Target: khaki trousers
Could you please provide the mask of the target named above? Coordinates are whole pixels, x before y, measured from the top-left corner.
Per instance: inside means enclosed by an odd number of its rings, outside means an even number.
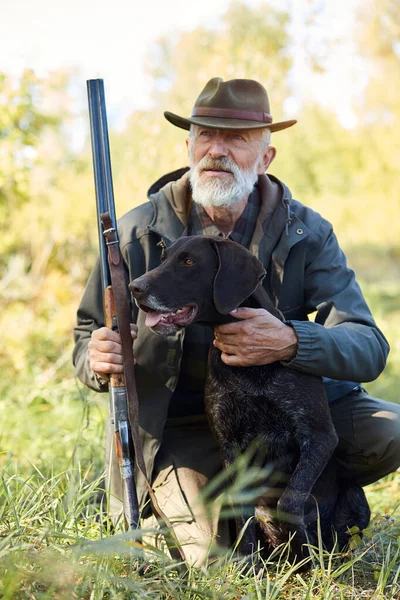
[[[219,450],[204,417],[193,417],[185,419],[168,421],[165,428],[162,444],[156,459],[153,483],[161,508],[175,524],[174,529],[183,547],[188,562],[198,567],[205,562],[213,543],[229,547],[228,522],[219,522],[217,504],[212,516],[206,512],[200,500],[200,495],[205,486],[222,468]],[[369,484],[394,471],[400,466],[400,406],[370,396],[362,389],[353,392],[331,403],[331,413],[339,438],[337,453],[339,463],[351,478],[362,486]],[[112,518],[122,514],[121,485],[118,465],[111,449],[107,463],[110,467],[107,478],[110,492],[109,512]],[[145,518],[142,526],[148,526],[153,523]]]

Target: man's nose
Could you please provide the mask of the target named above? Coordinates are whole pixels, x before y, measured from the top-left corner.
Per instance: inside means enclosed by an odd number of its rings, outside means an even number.
[[[217,136],[212,139],[209,147],[208,154],[213,158],[217,158],[224,157],[228,156],[229,150],[225,140],[222,136]]]

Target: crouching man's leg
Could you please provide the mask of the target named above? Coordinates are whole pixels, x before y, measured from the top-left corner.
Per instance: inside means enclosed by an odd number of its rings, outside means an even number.
[[[400,405],[372,397],[361,387],[346,396],[334,401],[330,404],[332,418],[339,437],[337,452],[338,459],[343,469],[354,481],[363,486],[374,482],[399,468],[400,464]]]
[[[205,417],[190,417],[183,419],[172,419],[167,421],[161,446],[156,457],[152,484],[160,507],[174,525],[174,531],[183,549],[187,562],[192,565],[199,567],[210,557],[210,550],[217,545],[224,547],[229,547],[229,527],[227,521],[219,522],[218,502],[205,507],[201,498],[202,491],[210,480],[221,470],[221,462],[220,451],[209,428]],[[108,495],[108,513],[114,524],[122,517],[122,489],[118,464],[115,457],[111,427],[107,431],[106,479]],[[154,528],[158,523],[153,515],[142,520],[142,528]],[[153,544],[157,541],[155,537],[148,541]]]
[[[205,506],[202,500],[202,492],[207,484],[221,469],[220,452],[204,417],[184,419],[175,419],[167,421],[161,446],[156,458],[153,488],[161,508],[172,522],[176,536],[181,544],[187,561],[191,565],[199,567],[212,555],[212,550],[216,545],[228,548],[229,542],[228,522],[219,522],[219,511],[217,502]],[[154,516],[143,520],[143,528],[156,524]]]

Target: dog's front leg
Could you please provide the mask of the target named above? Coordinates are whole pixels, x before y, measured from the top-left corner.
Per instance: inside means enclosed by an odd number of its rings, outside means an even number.
[[[289,530],[296,531],[305,535],[305,526],[304,517],[305,505],[318,478],[327,464],[337,444],[337,436],[333,429],[328,435],[327,432],[312,441],[308,440],[303,443],[300,448],[300,457],[296,467],[288,483],[277,504],[277,517],[279,521],[288,524]]]

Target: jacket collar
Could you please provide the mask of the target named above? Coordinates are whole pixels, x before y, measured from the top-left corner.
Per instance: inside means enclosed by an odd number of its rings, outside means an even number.
[[[285,235],[287,239],[284,245],[289,247],[300,240],[297,231],[302,230],[303,238],[309,234],[308,230],[305,226],[291,210],[290,206],[292,198],[289,188],[277,178],[269,174],[260,176],[257,183],[262,201],[259,215],[250,248],[254,254],[259,255],[259,246],[264,236],[268,239],[267,245],[270,253],[281,236]],[[184,234],[187,223],[191,200],[190,195],[189,168],[185,167],[172,172],[165,175],[153,184],[148,191],[148,197],[154,208],[154,217],[148,229],[156,232],[167,241],[171,243]]]

